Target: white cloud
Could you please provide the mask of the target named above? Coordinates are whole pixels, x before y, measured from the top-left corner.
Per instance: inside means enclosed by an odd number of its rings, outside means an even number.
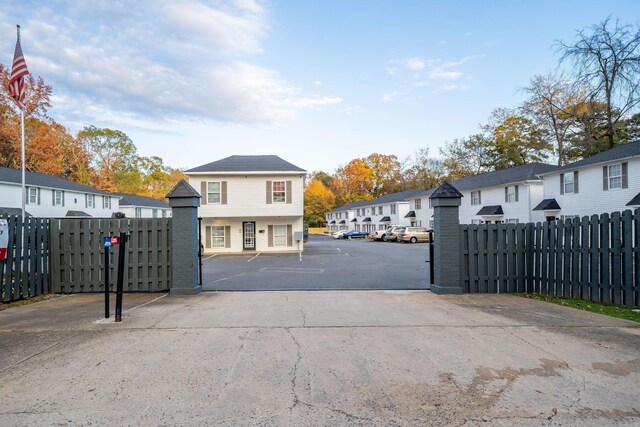
[[[432,71],[428,74],[428,78],[432,80],[455,80],[460,78],[464,76],[464,73],[457,71],[448,71],[437,69]]]
[[[72,121],[84,121],[84,125],[100,121],[107,117],[122,118],[123,124],[180,121],[266,122],[273,123],[295,117],[296,111],[338,104],[343,100],[332,94],[305,95],[301,89],[293,86],[275,70],[252,64],[252,57],[261,54],[263,40],[269,32],[269,12],[264,2],[251,0],[231,0],[211,2],[192,0],[177,2],[134,1],[70,2],[63,0],[53,0],[46,6],[32,6],[28,17],[20,16],[19,8],[5,11],[7,20],[26,23],[22,27],[22,44],[30,71],[36,76],[41,76],[54,87],[54,110]],[[15,40],[15,26],[0,24],[0,39],[5,51],[12,51]]]
[[[450,60],[445,60],[438,58],[423,58],[418,56],[402,59],[395,59],[390,61],[391,64],[402,64],[407,71],[401,76],[410,81],[411,86],[418,88],[430,87],[434,93],[456,90],[463,90],[469,87],[464,84],[444,83],[455,81],[468,81],[472,76],[459,69],[462,66],[478,56],[466,56],[458,59]],[[383,97],[383,101],[388,101],[393,97],[388,97],[386,93]]]
[[[381,98],[383,102],[388,102],[390,101],[398,95],[398,92],[394,92],[396,91],[392,92],[388,92],[383,94],[382,98]]]
[[[315,86],[319,86],[322,85],[322,82],[318,80],[315,80],[314,83]]]
[[[433,93],[439,93],[453,91],[460,90],[464,90],[468,89],[468,86],[463,84],[456,84],[450,83],[452,84],[447,84],[439,86],[435,89],[434,89]]]

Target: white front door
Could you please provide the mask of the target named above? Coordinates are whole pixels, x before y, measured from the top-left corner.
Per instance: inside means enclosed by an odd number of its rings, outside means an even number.
[[[255,250],[255,222],[243,222],[243,246],[244,250]]]

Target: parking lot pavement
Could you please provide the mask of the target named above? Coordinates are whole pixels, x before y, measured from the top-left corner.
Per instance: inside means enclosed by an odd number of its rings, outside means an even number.
[[[377,290],[422,290],[429,289],[429,264],[425,262],[428,258],[428,244],[409,244],[386,242],[374,242],[370,240],[338,240],[322,235],[311,235],[301,254],[274,254],[260,253],[208,256],[204,256],[203,275],[203,289],[223,291],[232,290],[254,291],[267,290]]]
[[[101,322],[102,295],[74,295],[0,311],[0,426],[29,425],[76,426],[84,425],[171,426],[213,425],[232,426],[586,426],[640,425],[640,331],[636,323],[508,295],[482,295],[442,296],[420,291],[323,291],[315,292],[205,292],[192,297],[151,294],[125,295],[126,310],[121,324]]]

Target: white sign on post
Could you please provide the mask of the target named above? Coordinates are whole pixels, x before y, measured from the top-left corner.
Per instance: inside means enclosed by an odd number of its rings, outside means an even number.
[[[0,261],[4,261],[7,256],[8,245],[9,239],[9,233],[8,222],[4,219],[0,219]]]

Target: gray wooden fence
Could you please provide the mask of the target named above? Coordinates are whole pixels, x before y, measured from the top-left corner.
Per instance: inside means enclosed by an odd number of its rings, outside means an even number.
[[[9,226],[9,241],[7,258],[4,262],[0,261],[0,301],[5,302],[15,301],[49,293],[51,289],[49,269],[49,233],[50,219],[27,217],[25,221],[19,216],[0,216],[0,218],[7,219]]]
[[[124,292],[151,292],[168,290],[170,286],[170,273],[171,218],[133,219],[51,219],[51,249],[52,283],[53,291],[57,293],[79,293],[104,291],[104,256],[103,237],[125,232],[131,235],[126,245],[126,262]],[[111,290],[115,290],[118,261],[118,246],[113,246],[110,251]]]
[[[464,292],[477,293],[535,292],[600,302],[640,306],[640,208],[633,212],[628,210],[621,213],[606,214],[534,224],[499,224],[461,225],[461,285]]]

